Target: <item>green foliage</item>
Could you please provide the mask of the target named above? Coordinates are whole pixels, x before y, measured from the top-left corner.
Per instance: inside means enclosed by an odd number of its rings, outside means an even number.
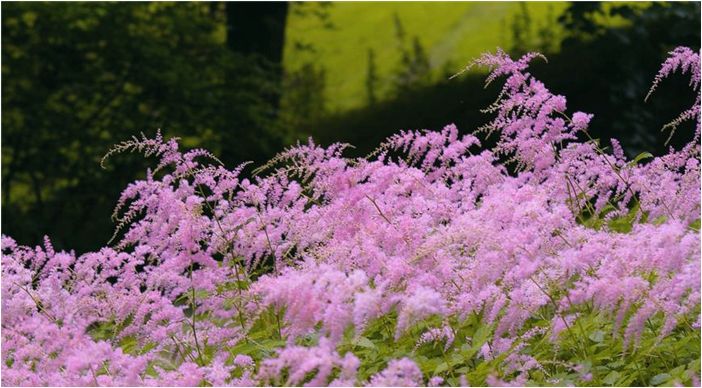
[[[79,252],[95,249],[109,239],[115,226],[108,220],[118,192],[144,168],[141,159],[122,158],[111,162],[108,173],[97,168],[100,157],[117,140],[162,128],[166,136],[182,136],[185,147],[202,146],[215,152],[229,167],[244,160],[264,161],[283,145],[301,136],[312,135],[322,144],[338,141],[353,143],[359,156],[372,150],[377,143],[400,128],[439,128],[452,121],[468,132],[486,120],[478,111],[494,99],[482,92],[482,78],[473,74],[446,82],[446,78],[479,53],[500,46],[509,47],[509,21],[518,20],[521,29],[529,31],[529,49],[552,49],[548,65],[536,65],[535,71],[542,78],[580,110],[599,112],[593,122],[593,136],[620,138],[625,150],[662,152],[665,136],[657,131],[690,96],[665,94],[675,83],[663,85],[660,98],[643,104],[643,95],[658,67],[657,59],[675,45],[699,46],[699,4],[670,3],[644,7],[618,3],[602,6],[603,12],[582,9],[569,13],[557,26],[555,20],[567,4],[527,4],[528,19],[520,5],[507,3],[401,4],[293,4],[288,21],[285,54],[285,92],[279,112],[267,97],[281,93],[270,74],[281,69],[237,55],[227,48],[224,8],[209,4],[164,3],[94,4],[3,3],[2,180],[3,230],[30,246],[49,234],[59,249],[71,246]],[[423,81],[392,99],[403,52],[422,74],[428,63],[430,74]],[[392,15],[397,14],[402,23],[406,44],[399,50]],[[580,18],[599,26],[594,30],[589,29]],[[358,14],[367,15],[367,24],[358,22]],[[620,58],[614,62],[599,60],[605,57]],[[580,69],[578,77],[572,78],[573,68]],[[422,44],[411,45],[413,36]]]
[[[533,72],[553,90],[568,96],[569,105],[585,112],[598,112],[590,124],[592,135],[606,142],[611,137],[621,141],[623,147],[631,157],[648,150],[652,155],[660,155],[667,152],[666,139],[669,134],[660,132],[661,127],[694,97],[685,87],[687,80],[682,77],[674,79],[659,91],[659,100],[645,102],[644,98],[649,87],[651,78],[656,74],[659,66],[653,58],[663,57],[667,52],[680,45],[689,45],[694,49],[700,49],[700,3],[659,2],[644,5],[629,3],[574,3],[558,18],[566,33],[558,52],[548,56],[549,64],[536,64]],[[674,136],[670,145],[678,148],[686,142],[687,136]],[[605,61],[601,58],[617,58],[617,61]],[[578,77],[573,77],[573,69],[578,69]],[[690,124],[685,130],[695,131]]]
[[[433,317],[417,322],[400,337],[395,339],[394,330],[398,316],[394,310],[370,322],[361,333],[349,326],[336,349],[341,355],[351,352],[359,359],[358,381],[365,381],[385,368],[390,360],[407,357],[416,362],[423,374],[426,382],[432,377],[441,377],[449,386],[460,386],[464,378],[472,386],[485,386],[489,376],[504,378],[515,377],[508,370],[508,357],[512,354],[528,355],[537,360],[544,368],[529,370],[526,386],[560,386],[573,384],[579,386],[626,386],[637,385],[666,386],[678,384],[691,385],[693,374],[700,374],[700,332],[689,324],[699,312],[680,318],[680,323],[671,334],[661,339],[659,335],[665,317],[660,313],[649,319],[641,338],[633,345],[625,346],[623,329],[634,310],[625,315],[624,326],[614,327],[614,315],[593,309],[589,304],[573,307],[568,313],[578,314],[576,319],[552,341],[552,323],[555,309],[547,305],[521,329],[517,340],[508,351],[487,360],[480,349],[488,343],[492,347],[497,339],[494,325],[485,324],[482,314],[472,314],[466,317],[452,316],[446,319]],[[258,363],[265,358],[274,356],[277,350],[287,343],[278,333],[280,312],[269,310],[250,329],[245,339],[230,350],[231,355],[244,354],[251,356]],[[445,350],[443,342],[418,344],[421,335],[431,328],[437,328],[447,324],[455,334],[455,341]],[[315,346],[321,333],[314,332],[298,340],[298,345]],[[549,292],[560,293],[571,285],[554,286]],[[540,335],[521,337],[526,333],[540,328]]]
[[[378,78],[375,89],[378,102],[391,99],[395,93],[393,86],[403,54],[398,45],[395,14],[401,21],[405,37],[405,48],[413,55],[412,41],[417,35],[429,65],[431,83],[446,78],[446,67],[455,72],[463,65],[483,52],[493,50],[499,46],[506,48],[510,46],[509,40],[501,37],[509,32],[503,24],[519,12],[520,7],[517,3],[501,2],[388,2],[380,4],[357,2],[342,3],[305,3],[301,6],[309,12],[305,14],[291,13],[288,22],[284,63],[286,69],[299,69],[306,62],[313,62],[327,71],[328,78],[324,94],[330,110],[343,112],[363,107],[367,101],[366,85],[368,58],[365,54],[370,48],[374,53],[375,73]],[[529,3],[528,8],[535,23],[555,26],[555,16],[566,7],[567,2],[549,4]],[[304,53],[298,53],[296,42],[302,42],[315,48]],[[324,13],[324,18],[320,21],[306,14],[318,11]],[[292,4],[293,11],[301,5]]]
[[[527,374],[526,386],[653,386],[692,385],[694,376],[700,375],[700,330],[690,325],[700,313],[699,307],[687,315],[677,317],[678,323],[671,333],[662,338],[661,333],[666,317],[660,312],[648,319],[640,337],[626,339],[625,329],[639,306],[632,306],[625,312],[622,323],[616,324],[616,314],[597,309],[589,303],[571,306],[557,315],[553,305],[544,306],[527,321],[516,336],[504,336],[516,338],[507,351],[493,357],[485,357],[484,347],[492,348],[500,337],[495,332],[495,324],[486,324],[483,312],[463,316],[453,315],[446,318],[435,316],[415,322],[400,337],[396,337],[397,312],[393,309],[389,313],[369,322],[361,332],[348,326],[344,336],[337,346],[337,350],[341,355],[351,352],[361,361],[357,376],[358,381],[365,381],[383,370],[391,360],[408,357],[418,365],[427,383],[431,377],[441,377],[448,386],[458,386],[466,382],[474,386],[485,386],[490,377],[510,380],[517,375],[509,370],[510,357],[517,354],[532,357],[543,367],[530,369]],[[268,309],[250,329],[245,341],[231,349],[231,354],[248,354],[258,362],[275,354],[277,349],[286,345],[279,332],[286,324],[280,320],[284,312]],[[612,232],[627,233],[639,222],[656,222],[660,220],[649,221],[635,201],[625,216],[607,219],[606,214],[614,209],[610,207],[598,215],[589,214],[584,223],[588,227],[602,228],[606,225]],[[447,347],[445,341],[418,343],[421,337],[427,330],[448,326],[454,335],[454,339]],[[563,284],[542,284],[542,290],[550,295],[550,300],[559,299],[575,285],[578,277],[574,277]],[[557,336],[553,334],[553,322],[566,314],[575,317]],[[323,333],[316,331],[296,341],[300,346],[315,346]],[[645,277],[652,286],[663,275],[652,272]],[[699,229],[700,220],[696,220],[690,227]],[[640,161],[649,156],[643,153],[635,160]]]
[[[3,231],[26,243],[36,243],[44,233],[52,236],[58,248],[69,246],[80,251],[95,249],[109,239],[113,226],[109,220],[117,193],[143,169],[142,160],[125,158],[110,164],[107,172],[100,169],[98,162],[110,145],[143,131],[150,134],[161,127],[167,136],[182,136],[185,147],[202,146],[214,152],[230,167],[247,160],[264,161],[280,148],[284,134],[278,125],[276,110],[267,96],[279,94],[279,86],[270,81],[270,74],[280,70],[256,58],[239,56],[226,46],[224,11],[205,3],[92,3],[2,3],[2,128]]]
[[[487,18],[485,13],[505,15],[506,21],[519,16],[519,5],[506,3],[444,4],[428,10],[420,3],[387,8],[375,14],[369,31],[378,39],[366,45],[374,50],[376,103],[366,107],[360,106],[365,95],[362,80],[367,77],[368,57],[356,53],[367,51],[366,47],[358,48],[355,42],[370,42],[351,35],[354,30],[361,37],[359,22],[350,30],[341,28],[353,24],[341,10],[363,12],[366,4],[333,5],[332,19],[339,25],[339,30],[310,32],[310,40],[317,41],[319,65],[328,68],[327,95],[331,115],[297,129],[304,133],[309,133],[323,144],[339,141],[354,144],[360,156],[372,151],[377,143],[400,129],[436,129],[453,122],[463,131],[471,133],[487,120],[478,110],[488,106],[499,92],[498,88],[488,87],[489,94],[483,92],[483,77],[470,73],[447,82],[448,76],[455,73],[483,50],[493,50],[497,46],[510,47],[509,39],[499,40],[499,20]],[[534,41],[522,50],[543,49],[549,63],[534,63],[532,71],[556,93],[568,96],[569,106],[584,112],[597,112],[590,128],[592,135],[607,144],[610,138],[617,138],[630,157],[646,151],[658,156],[668,151],[665,143],[668,133],[660,133],[661,127],[695,96],[687,89],[687,78],[673,78],[658,91],[660,98],[644,102],[646,92],[659,67],[657,60],[679,44],[699,48],[699,3],[660,3],[650,4],[610,3],[598,6],[602,11],[592,16],[568,15],[560,24],[554,21],[568,3],[535,8],[529,3],[530,35]],[[394,99],[386,98],[394,90],[382,82],[395,75],[401,52],[395,48],[392,19],[393,12],[397,12],[409,35],[417,26],[430,24],[437,29],[422,29],[421,42],[429,57],[433,75],[431,84],[405,92]],[[289,32],[295,36],[309,31],[309,23],[292,18]],[[593,34],[577,28],[579,16],[588,18],[598,26]],[[688,132],[687,128],[674,136],[671,145],[679,149]],[[549,26],[555,35],[543,38],[545,25]],[[433,13],[440,10],[445,18],[435,18]],[[494,139],[483,140],[483,146],[489,146]],[[437,64],[454,63],[448,69]],[[297,61],[298,57],[290,56],[286,61]],[[349,43],[338,48],[340,41]],[[618,58],[611,61],[601,58]],[[379,48],[375,42],[383,42]],[[575,68],[578,76],[573,78]]]

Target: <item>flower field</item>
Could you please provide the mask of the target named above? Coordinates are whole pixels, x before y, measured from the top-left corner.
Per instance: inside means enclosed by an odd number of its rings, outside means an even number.
[[[123,191],[115,210],[116,232],[109,246],[81,256],[55,251],[48,237],[38,248],[19,246],[8,236],[2,238],[2,385],[157,386],[397,386],[574,385],[581,386],[700,385],[700,56],[682,46],[671,52],[656,76],[648,98],[655,98],[655,88],[673,73],[684,73],[697,93],[696,101],[663,129],[690,139],[686,146],[659,157],[644,153],[628,160],[616,139],[608,149],[589,136],[590,113],[568,113],[566,97],[554,94],[528,72],[528,63],[541,57],[531,53],[515,61],[501,51],[481,56],[471,65],[489,68],[488,82],[505,83],[497,100],[484,111],[492,120],[477,132],[497,141],[495,147],[483,147],[477,135],[461,135],[453,124],[438,131],[400,131],[365,158],[344,158],[345,143],[322,147],[310,142],[287,149],[244,179],[245,164],[230,171],[206,150],[179,151],[177,139],[139,137],[117,145],[106,156],[135,151],[156,159],[155,167]],[[691,121],[694,131],[683,130]]]

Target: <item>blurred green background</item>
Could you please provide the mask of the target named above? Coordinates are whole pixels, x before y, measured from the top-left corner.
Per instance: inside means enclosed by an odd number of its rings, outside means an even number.
[[[619,138],[630,155],[645,151],[663,154],[666,136],[658,130],[694,99],[683,76],[664,83],[650,102],[642,101],[667,51],[681,44],[700,50],[700,3],[511,3],[507,2],[453,3],[166,3],[3,3],[2,13],[2,232],[25,244],[37,244],[46,233],[58,247],[83,252],[96,249],[107,242],[114,228],[109,216],[122,188],[143,174],[150,161],[133,154],[111,159],[104,171],[98,162],[111,145],[143,132],[151,137],[159,127],[167,137],[180,136],[184,147],[208,147],[231,168],[246,160],[262,163],[285,146],[310,136],[324,145],[337,141],[354,143],[356,155],[371,151],[382,139],[401,129],[436,129],[455,122],[463,132],[471,132],[490,118],[478,111],[495,99],[500,86],[483,89],[483,74],[478,70],[447,80],[480,53],[501,47],[515,55],[536,49],[548,55],[549,63],[535,63],[531,71],[557,93],[567,95],[570,109],[595,113],[592,130],[606,145],[610,138]],[[672,146],[680,146],[691,134],[683,127],[673,139]]]

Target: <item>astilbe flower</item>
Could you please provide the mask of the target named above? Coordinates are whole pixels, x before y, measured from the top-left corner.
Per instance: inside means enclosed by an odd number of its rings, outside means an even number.
[[[443,350],[446,351],[450,348],[454,341],[455,335],[453,331],[449,325],[445,325],[439,328],[433,328],[427,331],[421,335],[415,346],[417,348],[424,344],[431,343],[437,343],[443,341],[444,343]]]
[[[258,307],[263,308],[273,306],[278,308],[285,307],[285,322],[291,325],[283,330],[289,338],[294,338],[311,332],[320,321],[326,333],[333,342],[340,340],[344,331],[353,321],[353,313],[354,294],[368,290],[368,279],[363,271],[357,270],[350,274],[345,273],[328,266],[315,267],[304,270],[287,270],[281,275],[274,278],[266,276],[260,279],[252,288],[252,292],[261,296],[261,301]]]
[[[424,287],[419,287],[412,292],[412,294],[404,298],[401,304],[395,336],[398,339],[409,326],[411,322],[420,321],[433,315],[442,315],[446,314],[446,309],[444,300],[439,293],[432,289]]]
[[[561,116],[566,111],[566,100],[564,96],[554,95],[539,81],[526,71],[531,60],[542,56],[537,53],[530,53],[515,61],[500,49],[494,54],[485,54],[473,63],[493,69],[487,79],[488,84],[500,76],[508,76],[499,97],[486,111],[497,113],[497,117],[481,129],[491,132],[499,132],[500,138],[495,150],[499,153],[511,154],[519,166],[539,172],[553,165],[556,161],[556,153],[552,145],[568,140],[575,140],[575,132],[587,125],[588,117],[581,114],[575,115],[576,121],[570,124]]]
[[[404,359],[390,361],[388,365],[384,370],[373,376],[371,378],[367,386],[418,386],[423,385],[423,380],[421,371],[413,361],[407,358],[403,358]]]
[[[436,387],[441,386],[441,385],[444,381],[445,380],[441,377],[439,376],[435,376],[431,378],[430,378],[428,382],[427,386],[434,387]],[[461,384],[463,385],[461,386],[467,386],[465,385]]]
[[[508,387],[513,386],[517,387],[526,385],[527,378],[526,374],[519,374],[517,377],[510,381],[505,381],[500,379],[491,373],[487,378],[487,383],[489,386],[504,387]]]
[[[261,382],[276,382],[286,386],[303,384],[307,386],[338,385],[355,385],[356,372],[360,362],[351,352],[342,357],[334,349],[334,344],[323,337],[317,346],[313,347],[291,346],[281,349],[277,357],[267,359],[262,362],[258,377]],[[338,377],[333,378],[334,369],[338,369]],[[279,380],[285,373],[287,377],[282,381]],[[313,377],[306,381],[311,373]]]
[[[557,343],[566,336],[563,331],[578,319],[578,307],[588,305],[614,322],[612,336],[622,336],[626,347],[636,347],[646,321],[657,315],[665,317],[657,336],[662,340],[700,310],[700,233],[690,226],[700,215],[700,99],[677,120],[696,120],[697,128],[689,144],[641,164],[627,159],[616,140],[611,154],[604,152],[595,141],[577,142],[576,134],[586,135],[593,115],[579,111],[568,117],[566,98],[552,93],[526,70],[537,53],[514,60],[500,51],[482,56],[475,64],[489,67],[488,83],[507,77],[498,99],[486,110],[496,115],[484,130],[498,134],[497,148],[480,150],[477,136],[460,134],[453,124],[438,132],[405,130],[390,138],[367,158],[346,159],[343,144],[321,147],[312,142],[287,149],[249,179],[240,177],[244,165],[229,171],[204,150],[180,152],[176,140],[136,138],[117,146],[112,153],[136,150],[160,158],[158,167],[122,191],[114,216],[118,225],[114,246],[76,257],[72,252],[56,252],[47,238],[42,247],[22,247],[6,236],[2,240],[2,383],[24,385],[255,385],[259,384],[360,385],[439,385],[438,375],[427,382],[416,364],[408,358],[389,361],[386,369],[363,382],[356,377],[360,362],[350,351],[340,355],[336,349],[350,327],[357,337],[377,318],[396,311],[395,340],[414,335],[416,322],[434,317],[446,320],[480,317],[485,325],[494,324],[494,335],[483,345],[478,357],[488,362],[502,356],[501,368],[513,375],[490,374],[488,385],[525,384],[530,372],[543,366],[524,351],[527,342],[540,336]],[[280,331],[287,345],[261,360],[228,352],[248,337],[257,320],[271,309],[284,312]],[[699,54],[679,47],[664,64],[653,86],[678,69],[691,75],[691,87],[699,92]],[[528,319],[547,310],[555,315],[548,328],[526,330]],[[606,222],[631,213],[636,221],[630,231],[621,234]],[[426,334],[424,340],[456,341],[449,326]],[[312,333],[320,335],[315,345],[301,346],[298,341]],[[504,160],[519,167],[510,172]],[[588,218],[602,220],[601,224],[588,224]]]
[[[699,91],[701,74],[700,67],[700,55],[687,47],[678,47],[669,53],[669,56],[662,65],[646,97],[647,100],[656,89],[662,80],[679,70],[684,74],[689,73],[690,77],[689,85],[693,90],[698,92],[694,104],[688,109],[684,111],[675,119],[664,126],[664,129],[671,129],[671,138],[678,125],[687,120],[697,120],[695,139],[699,141],[700,131],[700,95]]]

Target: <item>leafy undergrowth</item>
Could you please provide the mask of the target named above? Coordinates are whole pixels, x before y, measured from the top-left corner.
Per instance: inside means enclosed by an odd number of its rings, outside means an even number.
[[[694,135],[686,147],[659,157],[645,154],[628,161],[616,140],[608,153],[593,139],[579,143],[577,135],[586,136],[591,115],[581,112],[566,115],[566,98],[553,94],[526,71],[534,53],[515,61],[500,51],[482,56],[475,63],[492,69],[488,82],[506,78],[500,98],[485,111],[496,116],[482,131],[498,135],[497,147],[485,151],[475,135],[460,136],[451,124],[439,132],[404,131],[390,138],[367,158],[345,159],[342,143],[323,148],[311,143],[290,148],[259,169],[254,180],[239,177],[244,166],[228,171],[205,150],[179,151],[177,141],[143,137],[117,145],[108,155],[135,150],[159,158],[158,166],[123,191],[114,215],[117,225],[113,245],[83,256],[54,251],[48,238],[40,248],[21,247],[8,237],[2,240],[2,385],[381,385],[700,385],[700,98],[669,125],[671,132],[688,120],[695,124]],[[665,62],[653,86],[678,69],[691,76],[691,87],[699,92],[699,54],[678,47]]]

